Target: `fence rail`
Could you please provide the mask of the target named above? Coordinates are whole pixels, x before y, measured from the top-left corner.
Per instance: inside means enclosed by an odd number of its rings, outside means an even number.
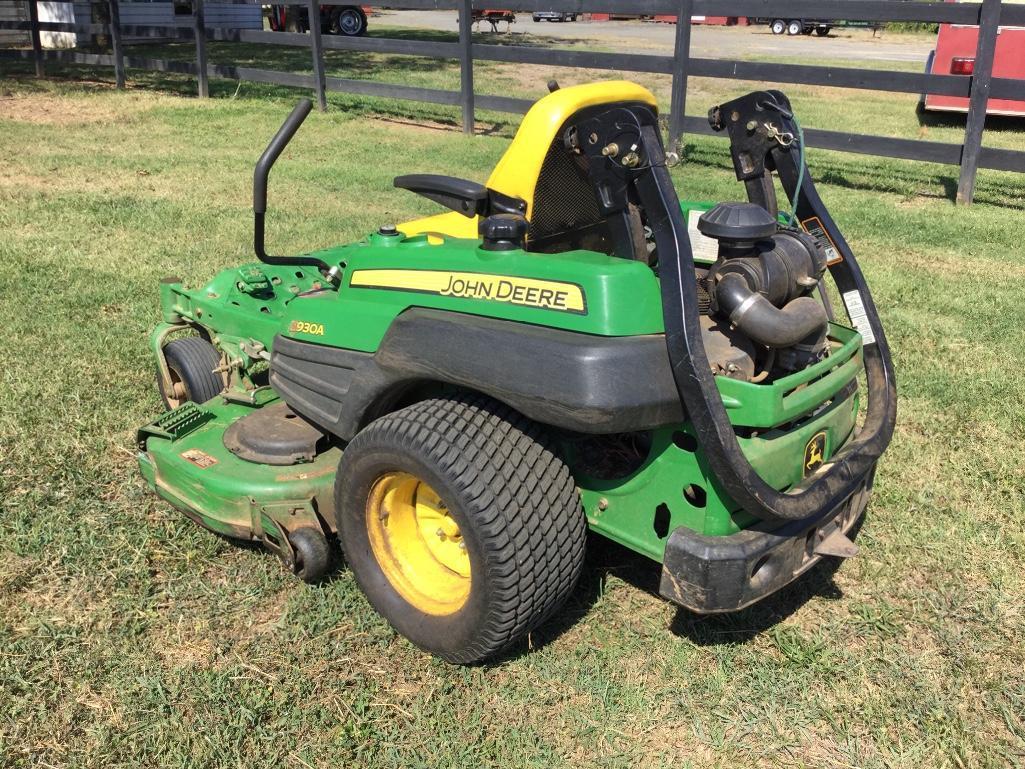
[[[809,147],[960,166],[957,201],[972,202],[978,168],[1025,172],[1025,152],[981,146],[989,98],[1025,100],[1025,79],[993,77],[994,52],[1000,26],[1025,26],[1025,5],[1002,4],[1000,0],[982,0],[978,3],[906,2],[899,0],[725,0],[517,0],[517,9],[636,14],[675,14],[680,21],[696,15],[805,18],[882,22],[907,21],[976,25],[980,30],[974,73],[969,76],[699,58],[690,56],[690,24],[677,23],[673,55],[614,53],[474,43],[471,34],[471,10],[485,6],[483,0],[400,0],[393,7],[421,10],[453,10],[459,12],[458,43],[373,37],[321,37],[319,23],[320,5],[342,5],[344,0],[285,0],[285,4],[307,8],[311,33],[275,32],[233,28],[227,23],[211,24],[205,20],[203,0],[193,0],[193,16],[160,25],[120,25],[118,0],[107,0],[110,22],[88,25],[39,21],[35,0],[26,0],[30,12],[28,21],[0,21],[0,30],[29,31],[33,49],[0,51],[0,58],[31,58],[40,77],[45,73],[45,61],[113,67],[118,87],[124,87],[126,68],[195,75],[199,96],[207,96],[210,76],[312,89],[323,111],[328,91],[417,101],[461,107],[464,132],[473,132],[475,108],[523,114],[531,104],[530,100],[474,93],[473,61],[488,61],[672,75],[669,139],[675,145],[685,132],[715,136],[704,119],[685,115],[688,77],[705,77],[963,97],[970,100],[963,143],[953,144],[806,128],[805,139]],[[324,49],[451,59],[460,61],[460,91],[326,76]],[[313,75],[207,62],[206,43],[212,40],[309,48]],[[194,40],[196,52],[193,63],[125,55],[122,37]],[[82,32],[107,34],[112,42],[112,54],[42,50],[39,32]],[[242,0],[258,6],[264,0]]]

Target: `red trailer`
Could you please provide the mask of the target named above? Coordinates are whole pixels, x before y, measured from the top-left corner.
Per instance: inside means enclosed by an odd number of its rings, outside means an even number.
[[[350,36],[357,36],[365,34],[368,24],[368,17],[372,11],[371,6],[347,5],[321,5],[319,9],[322,32]],[[272,31],[285,31],[288,24],[285,5],[262,6],[268,10],[269,26]],[[309,32],[309,11],[303,7],[297,17],[297,31]]]
[[[974,70],[979,31],[977,26],[941,24],[935,48],[928,56],[927,71],[933,74],[971,75]],[[993,70],[993,77],[1025,79],[1025,27],[1001,26],[998,31]],[[923,105],[925,109],[931,111],[968,112],[969,99],[965,97],[926,94]],[[996,115],[1025,116],[1025,100],[992,99],[988,101],[987,114]],[[1025,0],[1004,0],[1005,3],[1025,3]]]

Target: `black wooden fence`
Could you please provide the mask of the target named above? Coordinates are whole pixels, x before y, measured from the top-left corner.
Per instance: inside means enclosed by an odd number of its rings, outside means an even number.
[[[993,78],[994,55],[999,26],[1025,26],[1025,5],[1002,4],[1000,0],[982,0],[978,3],[906,2],[899,0],[568,0],[515,0],[518,11],[550,10],[651,15],[672,13],[685,20],[694,15],[807,18],[880,22],[903,21],[977,25],[980,31],[973,75],[963,76],[699,58],[690,55],[691,24],[677,23],[673,56],[564,50],[472,42],[471,9],[485,6],[481,0],[399,0],[388,7],[422,10],[456,10],[459,15],[459,42],[443,42],[372,37],[321,37],[319,6],[340,1],[284,0],[287,4],[307,7],[311,22],[309,34],[212,27],[205,22],[203,0],[193,0],[193,16],[165,26],[125,27],[120,24],[118,0],[108,0],[110,23],[87,25],[90,32],[109,34],[113,51],[108,55],[69,51],[44,51],[40,44],[40,30],[73,32],[83,28],[74,24],[39,22],[35,0],[28,0],[29,21],[0,22],[0,29],[30,31],[33,50],[0,50],[0,58],[34,58],[37,75],[44,75],[46,60],[113,67],[117,86],[124,87],[126,67],[196,75],[199,95],[207,96],[209,76],[313,89],[322,111],[329,91],[461,106],[464,132],[473,132],[475,108],[523,114],[531,105],[529,100],[473,92],[473,61],[478,60],[672,75],[672,98],[669,122],[670,139],[675,145],[684,132],[711,134],[705,119],[686,115],[687,79],[692,76],[840,87],[902,93],[968,96],[969,106],[963,143],[955,144],[814,129],[805,130],[806,146],[842,151],[960,166],[957,201],[972,202],[978,168],[1025,172],[1025,152],[981,146],[989,98],[1025,100],[1025,79]],[[325,48],[460,60],[460,91],[454,91],[325,76]],[[307,47],[311,52],[313,75],[208,63],[206,49],[208,39]],[[195,63],[125,56],[123,38],[126,33],[195,40]]]

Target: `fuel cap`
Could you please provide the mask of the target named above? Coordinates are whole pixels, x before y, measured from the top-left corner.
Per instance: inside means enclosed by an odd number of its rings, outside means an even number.
[[[483,251],[501,251],[519,249],[523,248],[528,226],[526,219],[522,216],[517,214],[502,213],[490,216],[482,220],[479,230],[483,240],[481,247]]]

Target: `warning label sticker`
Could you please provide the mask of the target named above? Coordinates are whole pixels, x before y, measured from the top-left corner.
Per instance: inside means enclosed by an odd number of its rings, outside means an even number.
[[[820,247],[826,255],[827,259],[827,266],[832,266],[842,261],[843,259],[836,246],[826,231],[821,221],[818,217],[810,217],[801,222],[803,229],[811,235],[816,238]]]
[[[710,264],[716,261],[718,254],[718,242],[713,239],[702,234],[697,228],[698,219],[705,212],[698,210],[691,210],[688,214],[688,234],[695,263],[703,263]]]
[[[850,319],[855,328],[862,336],[864,345],[874,344],[876,340],[869,321],[860,292],[855,290],[841,294]]]
[[[181,457],[201,468],[205,469],[218,463],[218,460],[212,456],[198,449],[190,449],[181,453]]]

